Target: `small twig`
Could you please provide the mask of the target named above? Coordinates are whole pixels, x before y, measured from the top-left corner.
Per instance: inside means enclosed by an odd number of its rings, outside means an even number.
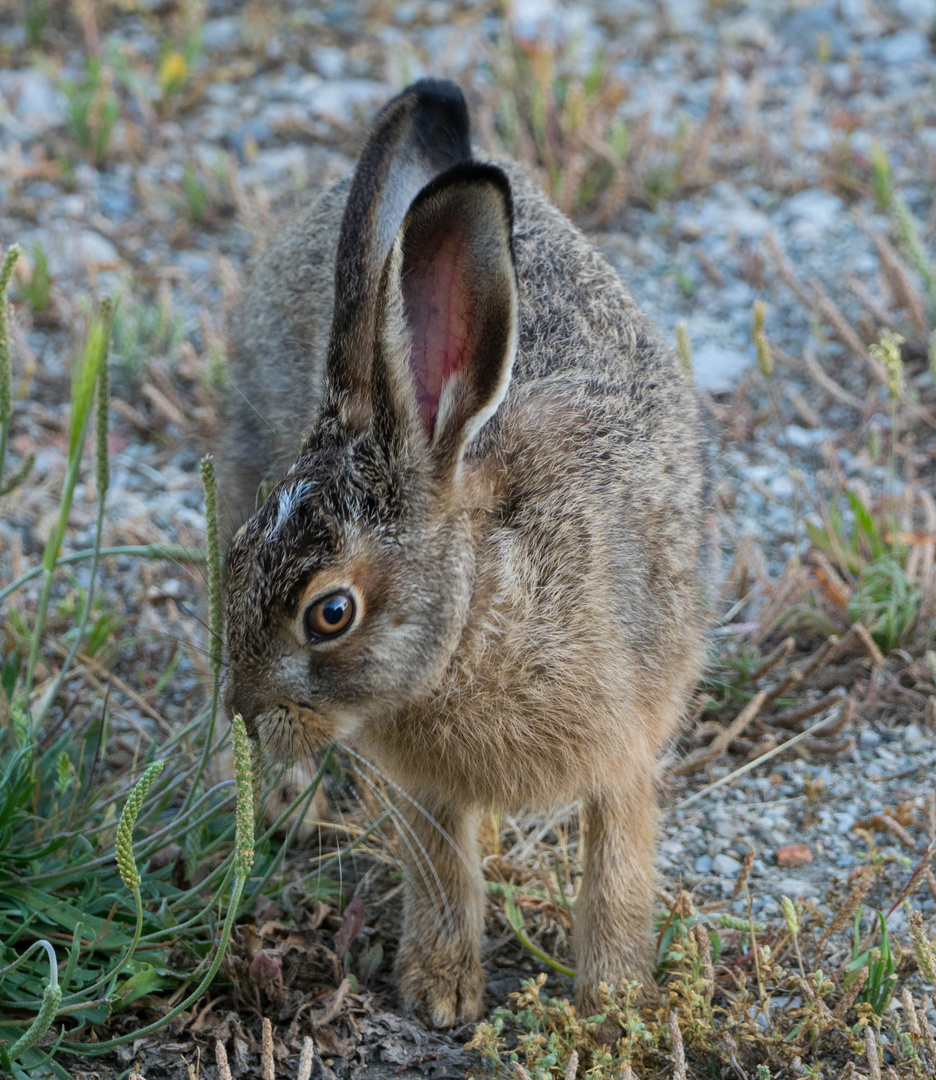
[[[897,302],[907,313],[914,328],[924,342],[930,333],[923,300],[907,273],[907,268],[896,249],[883,235],[870,229],[863,223],[859,221],[864,231],[874,244],[881,262],[882,269]]]
[[[737,717],[707,746],[690,755],[673,769],[674,775],[686,775],[712,762],[725,752],[733,740],[743,732],[757,715],[765,702],[767,695],[765,691],[759,691]]]
[[[901,993],[901,998],[904,1010],[904,1016],[910,1031],[914,1036],[920,1037],[921,1033],[911,992],[908,987],[904,986]]]
[[[750,676],[750,682],[755,683],[785,659],[795,648],[795,637],[789,636],[782,641],[764,660],[761,664]]]
[[[872,824],[889,832],[899,840],[901,844],[914,853],[919,853],[920,846],[902,825],[885,812],[871,817]]]
[[[672,1043],[674,1069],[673,1074],[674,1080],[687,1080],[687,1071],[684,1047],[678,1020],[678,1012],[674,1009],[669,1015],[669,1024]]]
[[[880,649],[874,641],[870,633],[862,623],[855,623],[854,628],[858,637],[860,638],[872,661],[873,667],[879,667],[883,666],[885,662],[885,658]]]
[[[832,1016],[837,1020],[844,1022],[846,1015],[857,999],[863,988],[868,976],[868,968],[864,967],[859,971],[844,996],[832,1012]]]
[[[836,690],[817,701],[785,712],[770,718],[768,722],[773,726],[789,729],[796,727],[803,721],[826,709],[835,705],[847,697],[843,690]]]
[[[931,842],[923,854],[917,865],[885,916],[885,920],[887,919],[911,891],[917,879],[928,871],[929,864],[936,849],[936,842]],[[912,844],[912,838],[908,837]]]
[[[803,681],[807,681],[823,666],[837,656],[841,643],[837,635],[831,635],[813,655],[801,670]]]
[[[918,1024],[922,1033],[923,1042],[927,1050],[933,1069],[936,1070],[936,1040],[930,1027],[927,1016],[929,1001],[925,997],[924,1000],[917,1012]]]
[[[678,803],[672,808],[676,810],[682,810],[693,804],[715,789],[723,786],[733,781],[786,750],[791,748],[808,736],[815,734],[819,730],[838,717],[830,715],[807,729],[788,739],[725,776],[707,785]]]
[[[344,978],[335,993],[332,999],[320,1013],[311,1017],[312,1028],[319,1028],[331,1022],[340,1012],[345,998],[350,990],[352,984],[348,978]]]
[[[837,306],[816,278],[811,278],[809,284],[814,296],[811,307],[816,313],[823,315],[830,324],[841,341],[847,348],[864,361],[882,385],[887,385],[888,377],[884,364],[874,356],[857,335]]]
[[[577,1051],[573,1050],[570,1055],[564,1076],[564,1080],[576,1080],[579,1060]]]

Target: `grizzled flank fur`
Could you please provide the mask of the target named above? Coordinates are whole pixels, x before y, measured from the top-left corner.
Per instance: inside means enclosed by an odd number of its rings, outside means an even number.
[[[452,132],[435,162],[424,124],[459,123],[452,85],[423,81],[386,107],[362,156],[373,184],[435,170],[434,195],[417,198],[410,211],[378,189],[342,222],[349,184],[337,184],[285,228],[258,261],[231,329],[232,394],[222,455],[224,495],[246,524],[232,541],[227,572],[227,701],[271,751],[296,764],[333,738],[346,739],[406,791],[399,809],[434,868],[410,849],[405,924],[396,964],[403,994],[441,1024],[479,1017],[484,1002],[480,950],[484,904],[477,838],[479,816],[489,808],[545,810],[581,798],[587,835],[586,869],[576,913],[577,1002],[596,1012],[598,983],[650,976],[656,759],[675,731],[700,670],[702,626],[698,560],[702,528],[700,433],[695,397],[672,351],[664,346],[616,273],[514,163],[452,165],[451,154],[468,132]],[[442,237],[472,221],[472,243],[457,251],[473,358],[427,430],[407,368],[413,307],[406,297],[423,279],[405,272],[423,216]],[[351,591],[360,607],[354,625],[341,637],[310,647],[301,636],[304,605],[338,587]],[[342,251],[383,252],[378,239],[392,230],[396,239],[375,278],[372,267],[337,270],[366,280],[333,330],[335,260],[343,227]],[[254,516],[258,487],[266,478],[280,481]],[[377,135],[402,162],[380,158]]]

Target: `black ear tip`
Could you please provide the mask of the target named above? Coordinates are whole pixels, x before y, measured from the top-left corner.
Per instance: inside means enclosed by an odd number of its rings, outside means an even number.
[[[421,104],[445,107],[462,112],[467,116],[467,107],[463,93],[458,85],[449,80],[426,77],[417,81],[404,90],[403,94],[412,94],[418,98]]]
[[[396,102],[413,101],[413,132],[418,144],[429,157],[438,158],[448,164],[471,158],[469,111],[462,91],[453,81],[431,78],[424,78],[415,82],[402,91],[387,107],[388,111]]]

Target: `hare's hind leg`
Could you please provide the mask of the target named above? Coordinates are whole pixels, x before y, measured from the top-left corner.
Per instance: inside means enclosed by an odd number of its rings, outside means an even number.
[[[598,986],[603,982],[619,988],[627,980],[638,980],[647,988],[652,983],[651,946],[651,923],[654,889],[654,860],[657,810],[654,788],[654,762],[627,763],[628,774],[614,790],[604,789],[584,799],[586,855],[583,880],[576,906],[574,941],[576,965],[576,1004],[580,1015],[593,1015],[601,1010]]]
[[[484,894],[478,843],[479,820],[476,812],[454,807],[446,801],[426,793],[401,807],[400,837],[406,873],[404,926],[396,961],[396,973],[403,998],[411,1005],[425,1005],[433,1023],[440,1027],[478,1019],[482,1013],[484,978],[480,960]]]

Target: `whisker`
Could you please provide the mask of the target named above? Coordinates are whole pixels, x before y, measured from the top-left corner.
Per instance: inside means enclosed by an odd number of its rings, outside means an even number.
[[[462,861],[465,867],[473,874],[475,870],[473,863],[469,860],[460,847],[442,825],[430,812],[402,787],[373,763],[355,751],[345,743],[338,743],[342,750],[378,775],[429,822],[449,845]]]
[[[195,652],[202,654],[213,662],[217,658],[215,654],[185,637],[164,631],[154,631],[154,636],[158,639],[165,639],[174,641]]]
[[[222,636],[213,631],[210,626],[191,609],[181,601],[177,601],[179,607],[185,614],[194,619],[219,642],[223,642]]]
[[[231,381],[230,384],[254,412],[276,437],[281,444],[283,440],[280,433],[250,400],[237,384]]]
[[[419,873],[425,887],[426,895],[431,898],[436,891],[440,901],[442,919],[447,933],[451,934],[454,930],[454,921],[446,893],[440,877],[426,849],[414,828],[384,794],[373,780],[358,769],[357,774],[369,787],[375,796],[395,817],[402,829],[399,835],[406,846],[412,861]],[[433,882],[429,879],[424,866],[431,871]],[[407,833],[414,843],[407,839]]]

